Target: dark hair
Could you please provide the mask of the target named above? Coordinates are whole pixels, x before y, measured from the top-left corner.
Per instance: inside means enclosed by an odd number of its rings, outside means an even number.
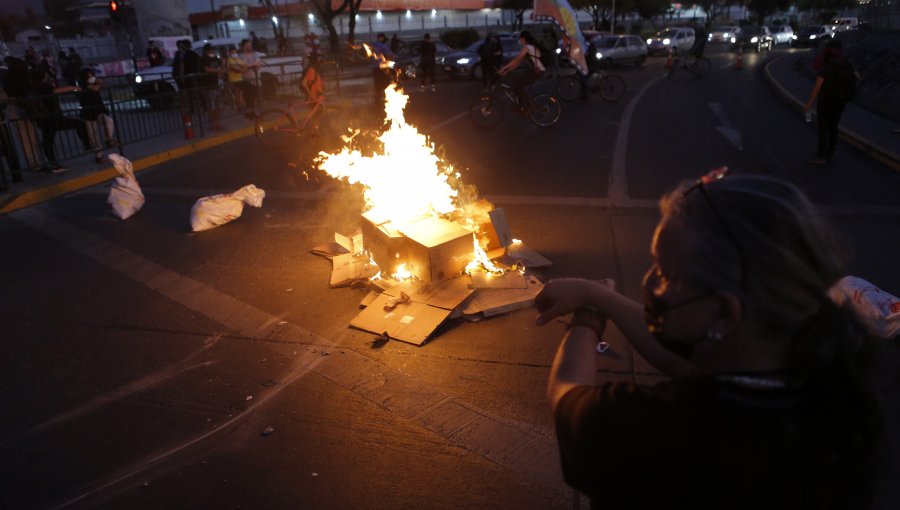
[[[82,85],[83,86],[86,84],[88,79],[90,75],[94,75],[94,73],[92,69],[85,67],[80,71],[79,76],[79,81]]]
[[[383,33],[378,33],[376,37],[376,39],[380,41],[383,39],[387,39],[386,35]]]
[[[432,39],[429,33],[425,33],[423,37],[423,39],[428,40]]]
[[[76,51],[74,47],[69,47],[69,52],[73,53],[77,52]]]
[[[537,41],[529,31],[521,31],[519,35],[519,38],[524,38],[527,44],[537,47],[539,46]]]

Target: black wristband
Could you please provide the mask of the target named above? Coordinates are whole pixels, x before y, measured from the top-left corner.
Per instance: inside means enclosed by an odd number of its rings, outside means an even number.
[[[605,330],[607,319],[597,308],[590,306],[586,306],[578,309],[572,314],[572,318],[569,324],[569,328],[576,326],[584,326],[590,328],[597,334],[598,338],[601,338]]]

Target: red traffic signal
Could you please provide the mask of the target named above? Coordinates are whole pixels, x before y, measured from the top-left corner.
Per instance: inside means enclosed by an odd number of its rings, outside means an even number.
[[[122,0],[110,0],[108,6],[109,15],[111,19],[117,21],[121,21],[124,19],[125,13],[123,9],[124,6]]]
[[[119,1],[113,0],[109,2],[109,9],[111,13],[115,13],[119,11],[120,7]]]

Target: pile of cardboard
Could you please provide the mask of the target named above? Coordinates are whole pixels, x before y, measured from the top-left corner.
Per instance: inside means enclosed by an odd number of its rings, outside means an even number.
[[[473,259],[474,239],[472,231],[445,219],[429,218],[401,226],[396,225],[368,213],[363,214],[361,231],[349,237],[335,233],[335,241],[314,247],[312,253],[332,259],[331,287],[362,285],[371,290],[360,305],[365,309],[349,323],[353,327],[416,345],[422,345],[445,320],[459,317],[476,320],[528,307],[543,287],[540,281],[523,269],[550,266],[551,262],[512,237],[502,209],[490,210],[489,225],[478,226],[488,239],[489,257],[507,271],[500,273],[476,271],[466,275],[465,266]],[[408,271],[413,277],[405,280],[393,279],[391,275],[402,270]]]

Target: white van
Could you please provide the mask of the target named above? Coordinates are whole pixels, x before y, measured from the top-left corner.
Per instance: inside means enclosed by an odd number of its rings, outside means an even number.
[[[843,18],[837,18],[833,19],[829,22],[831,29],[835,32],[839,32],[851,30],[854,30],[858,28],[858,18],[852,17],[853,18],[847,17]]]

